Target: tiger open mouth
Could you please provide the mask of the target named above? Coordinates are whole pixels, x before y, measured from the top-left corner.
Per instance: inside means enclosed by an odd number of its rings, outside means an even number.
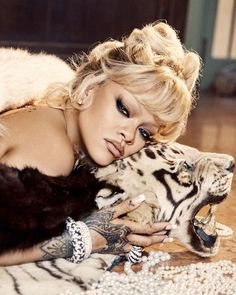
[[[194,230],[198,237],[202,240],[203,244],[206,248],[213,248],[215,245],[218,237],[227,237],[232,235],[233,231],[228,227],[224,225],[217,222],[215,218],[215,214],[218,206],[217,204],[210,204],[210,208],[205,216],[202,216],[196,215],[193,219],[191,223]]]
[[[202,241],[205,247],[210,248],[214,247],[215,244],[218,236],[215,217],[215,213],[217,208],[217,205],[210,205],[210,207],[205,217],[196,215],[192,221],[192,225],[194,230],[197,235]]]

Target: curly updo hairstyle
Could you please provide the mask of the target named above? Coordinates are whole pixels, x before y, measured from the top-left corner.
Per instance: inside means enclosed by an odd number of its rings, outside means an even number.
[[[174,29],[167,24],[159,21],[158,23],[150,24],[141,29],[134,29],[132,33],[127,37],[123,38],[121,42],[116,40],[110,40],[99,44],[88,53],[80,56],[76,65],[76,77],[65,87],[61,90],[60,97],[63,97],[64,103],[60,102],[61,107],[65,106],[65,102],[69,100],[74,108],[80,109],[84,107],[83,104],[86,90],[91,86],[111,80],[121,85],[127,90],[155,116],[160,125],[158,132],[154,137],[157,141],[164,142],[175,140],[184,131],[188,116],[194,103],[196,93],[195,88],[199,75],[201,63],[199,56],[196,53],[186,50],[180,41]]]

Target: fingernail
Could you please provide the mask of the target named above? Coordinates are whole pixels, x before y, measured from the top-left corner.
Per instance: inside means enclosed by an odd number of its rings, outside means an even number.
[[[178,228],[177,227],[177,225],[175,224],[168,224],[165,228],[166,230],[170,230]]]
[[[133,198],[132,199],[132,204],[135,205],[142,203],[145,199],[145,195],[143,194],[141,194]]]
[[[173,242],[173,238],[169,237],[167,239],[166,237],[163,241],[163,243],[166,243]]]

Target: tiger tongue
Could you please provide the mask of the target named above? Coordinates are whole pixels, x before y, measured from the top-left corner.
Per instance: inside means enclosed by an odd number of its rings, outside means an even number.
[[[195,225],[195,229],[197,234],[202,240],[205,247],[210,248],[214,245],[216,241],[217,235],[208,235],[203,229],[203,228],[196,226]]]

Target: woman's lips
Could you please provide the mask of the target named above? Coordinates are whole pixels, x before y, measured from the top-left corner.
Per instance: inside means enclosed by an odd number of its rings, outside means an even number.
[[[105,143],[108,150],[113,156],[114,158],[118,158],[122,157],[124,153],[124,149],[119,142],[113,140],[107,139],[105,139]]]

